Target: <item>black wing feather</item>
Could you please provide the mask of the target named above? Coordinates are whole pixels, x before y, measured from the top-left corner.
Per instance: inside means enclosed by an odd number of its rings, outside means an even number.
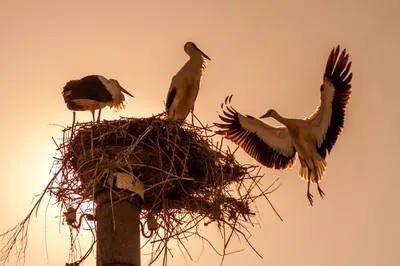
[[[353,75],[350,71],[351,67],[351,62],[348,61],[349,56],[344,49],[339,57],[340,46],[337,46],[337,48],[333,49],[328,59],[324,75],[333,85],[335,89],[331,106],[332,110],[331,120],[324,140],[320,147],[318,147],[318,152],[324,160],[329,153],[330,153],[338,138],[344,126],[345,110],[350,97],[352,87],[350,83]]]
[[[113,100],[111,93],[108,91],[100,80],[96,75],[90,75],[78,80],[72,80],[66,83],[63,89],[62,95],[63,95],[65,103],[69,103],[74,100],[79,99],[87,99],[94,100],[100,102],[109,102]],[[104,90],[100,93],[99,92],[100,90]]]
[[[168,94],[167,96],[166,109],[169,109],[171,106],[174,99],[176,95],[176,88],[172,88]]]
[[[220,119],[227,124],[215,123],[213,124],[221,129],[221,130],[216,131],[217,134],[225,136],[225,138],[230,140],[239,146],[250,156],[263,165],[275,169],[285,169],[293,166],[295,162],[295,148],[293,154],[294,155],[288,157],[275,150],[268,145],[256,134],[243,128],[239,120],[239,113],[234,109],[232,107],[226,106],[226,111],[223,109],[224,116],[219,115]],[[231,96],[226,98],[225,104],[230,104]],[[246,116],[250,119],[254,119],[252,116]]]

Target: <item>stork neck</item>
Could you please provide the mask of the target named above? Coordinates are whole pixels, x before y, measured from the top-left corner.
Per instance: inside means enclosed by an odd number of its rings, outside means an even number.
[[[191,60],[198,62],[202,62],[205,61],[205,60],[202,55],[198,52],[193,53],[190,57],[190,61]]]
[[[283,117],[276,112],[275,112],[272,117],[279,122],[286,126],[287,126],[288,122],[288,119]]]
[[[198,67],[204,70],[206,67],[206,61],[200,53],[194,53],[190,58],[188,62],[187,63],[192,66],[197,68]]]

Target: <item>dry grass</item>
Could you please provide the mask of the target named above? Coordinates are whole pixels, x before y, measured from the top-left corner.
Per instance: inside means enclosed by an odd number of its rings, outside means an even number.
[[[199,226],[215,222],[224,240],[224,246],[221,253],[214,248],[222,256],[226,255],[225,251],[231,239],[235,234],[249,243],[248,239],[249,233],[246,228],[253,225],[256,213],[249,207],[258,197],[264,197],[276,189],[271,186],[261,190],[259,168],[253,165],[243,165],[236,161],[231,151],[222,151],[222,137],[220,142],[214,142],[211,127],[198,127],[185,123],[181,125],[166,119],[162,114],[148,118],[123,118],[112,121],[104,121],[96,126],[91,123],[78,123],[64,129],[62,142],[56,147],[61,156],[55,160],[55,175],[43,194],[48,193],[60,203],[63,211],[75,210],[79,219],[70,221],[71,228],[79,230],[83,224],[95,234],[93,221],[94,206],[92,192],[93,184],[105,175],[117,172],[125,172],[133,174],[141,180],[145,188],[145,197],[141,215],[143,235],[148,238],[147,244],[152,245],[151,264],[162,255],[164,263],[167,264],[168,242],[172,239],[177,240],[184,253],[190,257],[190,252],[186,249],[185,242],[190,236],[197,236],[212,245],[199,231]],[[146,217],[150,214],[155,217],[158,223],[158,230],[145,232]],[[78,260],[83,261],[91,251],[91,249]]]

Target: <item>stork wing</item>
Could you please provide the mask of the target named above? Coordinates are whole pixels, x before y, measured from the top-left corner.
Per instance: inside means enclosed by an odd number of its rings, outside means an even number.
[[[270,168],[281,169],[291,168],[294,164],[296,151],[292,140],[286,127],[272,127],[253,117],[249,116],[245,116],[239,113],[231,107],[226,106],[226,111],[222,110],[225,116],[220,115],[220,119],[225,122],[225,124],[213,123],[222,130],[216,131],[217,134],[223,135],[239,146],[249,155],[260,163]],[[225,104],[230,103],[232,96],[226,98]]]
[[[83,77],[79,80],[71,80],[67,82],[63,89],[63,95],[65,101],[69,101],[79,99],[86,99],[95,100],[101,102],[107,102],[112,101],[112,95],[108,93],[99,93],[99,90],[105,89],[105,85],[101,82],[97,75],[91,75]]]
[[[167,111],[171,106],[174,99],[176,95],[176,86],[175,77],[177,76],[174,76],[171,81],[170,87],[167,95],[166,108]]]
[[[337,46],[337,48],[333,49],[328,59],[324,75],[323,82],[320,88],[321,92],[321,103],[314,113],[308,118],[311,122],[312,128],[312,132],[317,142],[318,153],[325,159],[327,154],[329,154],[336,142],[339,135],[343,128],[345,115],[345,108],[350,98],[351,88],[352,73],[350,72],[351,64],[348,59],[349,55],[344,48],[339,57],[340,46]]]
[[[166,109],[168,110],[171,106],[174,99],[176,95],[176,88],[172,88],[169,92],[167,96]]]

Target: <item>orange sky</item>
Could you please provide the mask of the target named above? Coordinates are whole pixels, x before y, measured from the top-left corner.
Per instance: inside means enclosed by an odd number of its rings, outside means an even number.
[[[73,115],[66,107],[60,94],[66,81],[94,73],[116,79],[136,97],[129,100],[126,110],[117,114],[106,110],[101,115],[107,120],[124,116],[148,116],[162,111],[171,78],[188,59],[182,48],[186,41],[193,41],[212,58],[196,103],[195,113],[205,124],[217,121],[217,112],[226,95],[234,93],[233,104],[238,111],[259,116],[272,107],[285,116],[302,118],[311,114],[319,103],[319,88],[327,58],[332,48],[338,44],[348,49],[353,65],[353,93],[347,111],[344,131],[327,160],[328,168],[322,185],[327,197],[322,201],[316,193],[314,207],[310,207],[306,195],[306,183],[297,177],[298,165],[292,171],[265,170],[267,184],[280,177],[283,186],[270,197],[285,221],[281,223],[263,199],[257,202],[260,224],[251,229],[253,244],[265,258],[261,260],[246,244],[235,241],[229,250],[246,249],[225,258],[225,265],[324,266],[349,265],[394,266],[400,264],[397,250],[400,239],[399,192],[400,182],[395,167],[399,158],[397,137],[399,133],[398,116],[400,112],[398,80],[400,56],[399,14],[400,2],[371,0],[339,1],[270,1],[266,0],[232,1],[99,1],[22,1],[0,0],[0,69],[2,128],[0,138],[1,156],[0,233],[13,226],[30,210],[33,196],[40,193],[51,177],[48,172],[56,152],[51,137],[61,138],[61,128],[50,124],[69,125]],[[31,224],[26,266],[63,265],[68,258],[69,240],[68,227],[58,225],[59,208],[50,204],[45,224],[45,203]],[[207,245],[202,252],[202,242],[193,239],[189,246],[195,261],[187,261],[188,265],[219,265],[220,259]],[[175,258],[168,261],[172,264],[185,265],[185,260],[176,246],[172,246]],[[255,162],[239,149],[236,157],[244,163]],[[217,241],[215,227],[203,229],[208,237]],[[90,112],[77,113],[78,120],[90,121]],[[95,265],[92,255],[84,265]],[[143,266],[149,257],[143,256]]]

